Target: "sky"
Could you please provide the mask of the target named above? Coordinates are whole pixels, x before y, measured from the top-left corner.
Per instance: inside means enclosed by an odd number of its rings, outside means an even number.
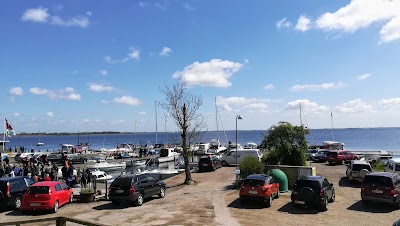
[[[0,84],[0,117],[5,117],[16,132],[46,132],[109,131],[134,132],[179,131],[171,117],[157,104],[166,99],[160,89],[183,79],[187,82],[188,91],[204,98],[199,111],[207,120],[207,130],[236,130],[236,121],[238,130],[265,130],[283,120],[296,125],[304,124],[310,128],[345,128],[400,127],[400,74],[400,0],[361,0],[277,1],[211,0],[95,1],[1,1],[0,75],[3,80]],[[244,118],[237,120],[238,114]]]

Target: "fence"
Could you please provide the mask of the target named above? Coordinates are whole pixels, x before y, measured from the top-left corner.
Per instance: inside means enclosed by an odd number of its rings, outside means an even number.
[[[56,225],[57,226],[66,226],[67,222],[71,222],[83,225],[90,226],[106,226],[106,225],[99,223],[92,222],[84,220],[77,219],[65,217],[51,217],[47,218],[43,218],[37,219],[25,220],[9,222],[2,222],[1,221],[0,226],[7,225],[14,225],[18,226],[26,224],[33,224],[41,222],[44,222],[55,221]]]

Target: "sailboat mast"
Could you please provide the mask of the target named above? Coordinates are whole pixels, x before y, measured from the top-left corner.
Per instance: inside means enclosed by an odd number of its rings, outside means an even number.
[[[219,131],[218,124],[219,124],[218,121],[218,112],[216,100],[216,96],[215,98],[215,110],[216,114],[215,112],[216,118],[216,127],[217,133]]]
[[[158,130],[157,121],[157,101],[155,101],[155,110],[156,124],[156,139],[155,143],[157,144],[158,143],[157,140],[157,134]]]
[[[332,132],[332,140],[334,141],[335,140],[334,137],[333,124],[333,115],[331,110],[331,118]]]
[[[300,111],[299,110],[300,118],[300,122],[301,126],[303,126],[302,119],[302,110],[301,103],[299,103],[299,107]]]

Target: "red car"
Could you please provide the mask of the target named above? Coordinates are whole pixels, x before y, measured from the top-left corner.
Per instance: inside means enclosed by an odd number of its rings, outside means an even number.
[[[350,162],[353,160],[357,160],[358,158],[358,156],[357,155],[345,150],[334,150],[336,151],[331,151],[327,153],[327,160],[329,163],[329,165],[338,164],[345,164]]]
[[[247,201],[256,201],[266,203],[267,207],[271,207],[273,198],[279,198],[280,194],[279,189],[279,183],[273,177],[262,174],[254,174],[248,176],[244,181],[240,189],[240,202],[243,203]]]
[[[32,185],[29,188],[25,193],[23,199],[21,209],[22,211],[37,210],[50,210],[54,213],[58,212],[58,208],[68,203],[72,202],[73,196],[73,190],[66,184],[62,182],[56,181],[47,181],[43,182],[39,182]]]

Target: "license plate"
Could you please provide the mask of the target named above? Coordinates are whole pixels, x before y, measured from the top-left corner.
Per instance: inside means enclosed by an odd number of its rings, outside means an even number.
[[[114,192],[119,193],[123,193],[125,191],[123,190],[117,190]]]
[[[305,201],[294,200],[294,203],[299,204],[305,204]]]
[[[206,163],[204,163],[203,166],[208,166],[208,164]]]
[[[258,191],[256,190],[249,190],[249,192],[247,193],[252,194],[258,194]]]
[[[377,190],[372,190],[372,193],[382,194],[384,192],[381,190],[375,189]]]
[[[42,204],[40,203],[30,203],[30,206],[35,207],[36,206],[40,206]]]

